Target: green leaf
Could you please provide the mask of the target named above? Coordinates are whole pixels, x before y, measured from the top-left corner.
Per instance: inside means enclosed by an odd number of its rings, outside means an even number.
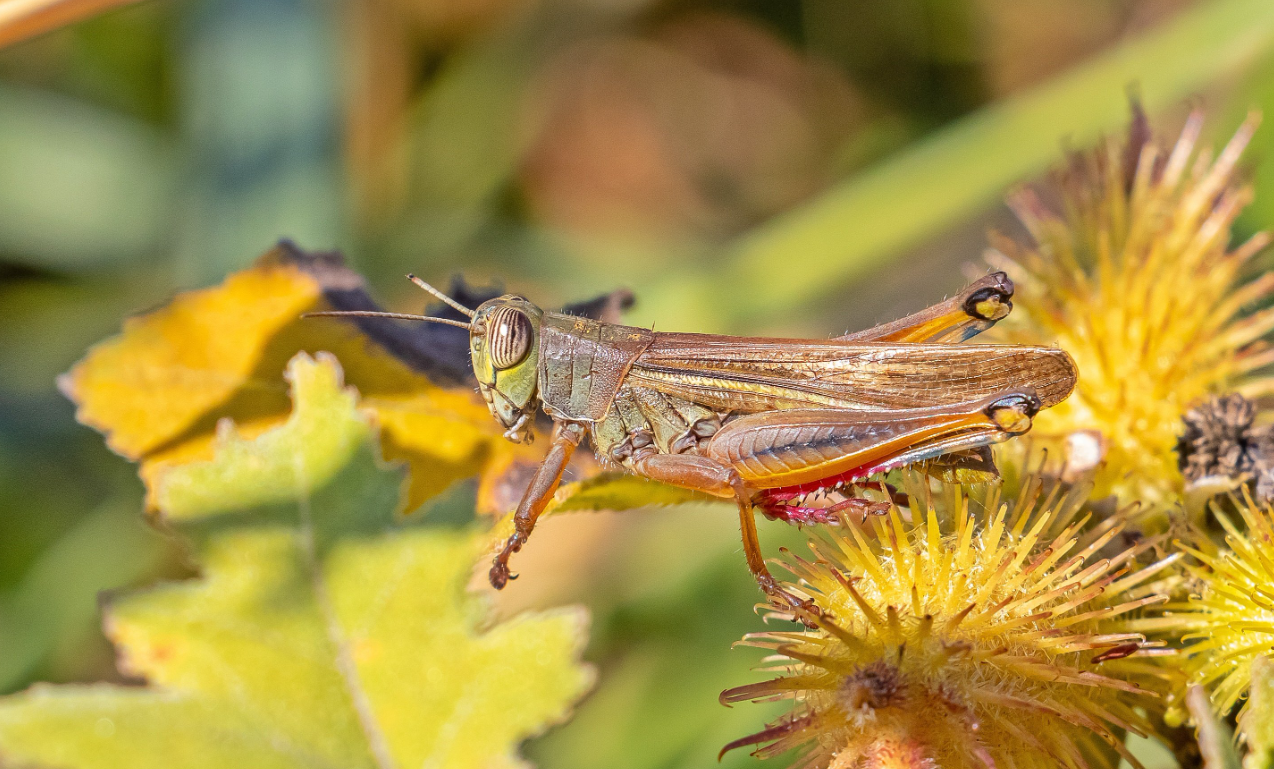
[[[1207,693],[1203,687],[1196,685],[1190,688],[1187,694],[1186,701],[1190,714],[1196,725],[1198,742],[1203,759],[1203,769],[1241,769],[1231,730],[1217,718]]]
[[[1274,766],[1274,663],[1268,657],[1262,656],[1253,661],[1249,697],[1240,722],[1240,728],[1248,747],[1248,752],[1244,760],[1244,769],[1269,769]]]
[[[401,474],[380,465],[374,436],[330,355],[314,360],[302,353],[288,367],[295,408],[287,423],[246,442],[225,425],[219,432],[213,461],[176,467],[160,478],[161,511],[194,537],[202,578],[158,587],[116,602],[107,619],[108,634],[118,647],[122,670],[145,679],[148,687],[87,686],[39,687],[0,702],[0,753],[7,763],[87,767],[514,767],[517,743],[563,717],[591,682],[591,671],[578,662],[585,618],[578,609],[522,616],[481,632],[483,605],[464,592],[481,545],[472,535],[412,525],[395,517]]]
[[[1126,89],[1133,84],[1151,113],[1175,104],[1212,81],[1248,67],[1274,46],[1274,4],[1264,0],[1218,0],[1195,5],[1159,28],[1097,56],[1037,88],[989,106],[833,188],[807,204],[783,214],[740,238],[725,261],[696,276],[681,269],[663,283],[637,287],[642,322],[654,319],[664,328],[678,328],[692,313],[700,331],[753,328],[863,276],[908,248],[994,203],[1006,187],[1041,171],[1056,159],[1060,140],[1082,145],[1128,121]],[[735,301],[714,300],[717,318],[702,318],[705,297],[729,297]]]

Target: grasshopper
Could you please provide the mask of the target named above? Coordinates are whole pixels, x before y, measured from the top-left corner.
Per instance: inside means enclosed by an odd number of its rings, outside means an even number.
[[[600,462],[644,477],[736,502],[747,565],[765,594],[794,605],[768,571],[760,548],[754,512],[794,523],[835,523],[844,512],[875,513],[888,504],[847,495],[873,475],[918,462],[931,471],[993,473],[988,446],[1028,432],[1037,413],[1066,399],[1077,379],[1070,355],[1058,349],[1009,345],[958,345],[1008,315],[1014,287],[1005,274],[996,272],[976,281],[951,299],[896,321],[832,339],[810,340],[657,332],[545,311],[520,296],[504,295],[470,310],[413,275],[409,279],[469,318],[469,322],[396,313],[330,312],[312,315],[357,315],[443,322],[469,331],[472,368],[483,399],[511,442],[530,442],[532,422],[540,408],[554,421],[549,447],[514,514],[515,530],[494,560],[488,577],[498,590],[510,580],[509,559],[524,546],[557,487],[573,453],[588,436]]]

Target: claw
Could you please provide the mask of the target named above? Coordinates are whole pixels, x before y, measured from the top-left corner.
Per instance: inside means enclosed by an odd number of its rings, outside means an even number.
[[[507,565],[503,563],[497,558],[489,573],[489,580],[492,586],[498,590],[502,590],[510,579],[515,579],[516,577],[510,574]]]
[[[768,574],[758,576],[758,583],[761,589],[771,601],[771,605],[778,610],[790,612],[798,622],[813,630],[818,627],[817,620],[825,615],[822,610],[812,599],[803,599],[793,595],[780,587],[778,581]]]
[[[515,543],[516,534],[495,559],[489,573],[489,581],[495,589],[500,590],[504,588],[509,581],[517,579],[518,575],[509,573],[508,562],[511,556],[520,549],[520,543]]]

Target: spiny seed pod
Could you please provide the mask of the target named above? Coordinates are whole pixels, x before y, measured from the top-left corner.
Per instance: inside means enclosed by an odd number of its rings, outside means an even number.
[[[1212,398],[1194,407],[1183,417],[1184,431],[1177,444],[1178,465],[1187,484],[1200,484],[1217,477],[1231,481],[1255,481],[1255,497],[1260,501],[1269,500],[1274,493],[1274,433],[1269,426],[1256,425],[1257,410],[1256,404],[1237,393]]]
[[[1195,559],[1185,567],[1193,582],[1188,598],[1164,606],[1164,616],[1138,621],[1137,629],[1152,632],[1169,631],[1182,639],[1183,666],[1188,678],[1175,692],[1174,702],[1179,703],[1188,686],[1199,685],[1208,690],[1213,705],[1220,714],[1228,713],[1248,691],[1254,662],[1262,656],[1274,654],[1274,509],[1267,503],[1258,503],[1247,491],[1236,502],[1239,521],[1217,508],[1212,513],[1223,529],[1228,550],[1220,548],[1201,533],[1185,549]],[[1184,710],[1178,703],[1171,714],[1176,721],[1184,718]]]
[[[773,651],[775,678],[724,692],[724,703],[789,699],[794,705],[788,716],[726,747],[756,746],[755,754],[769,757],[797,747],[804,752],[800,766],[831,769],[1045,767],[1113,767],[1121,756],[1138,765],[1123,745],[1123,730],[1147,735],[1162,670],[1147,657],[1167,651],[1122,626],[1127,616],[1165,599],[1149,584],[1176,556],[1142,567],[1142,557],[1158,547],[1162,539],[1125,540],[1126,510],[1094,525],[1082,508],[1090,485],[1067,491],[1057,485],[1044,494],[1038,481],[1030,481],[1017,499],[1002,504],[995,486],[973,499],[959,486],[944,486],[935,494],[912,479],[910,523],[899,508],[861,525],[850,518],[812,544],[813,560],[789,557],[787,566],[798,579],[784,588],[812,602],[806,617],[815,627],[805,632],[776,632],[750,636],[744,642]]]
[[[1015,283],[1017,310],[997,328],[1009,342],[1058,345],[1074,357],[1080,373],[1076,390],[1066,402],[1041,414],[1031,435],[1035,445],[1055,443],[1065,457],[1069,436],[1081,431],[1098,438],[1078,443],[1088,455],[1095,446],[1103,453],[1067,463],[1095,470],[1096,493],[1163,509],[1181,500],[1185,482],[1172,454],[1183,415],[1194,404],[1217,393],[1238,392],[1251,397],[1274,390],[1274,381],[1264,369],[1274,363],[1274,350],[1261,340],[1274,328],[1274,308],[1244,314],[1274,292],[1274,273],[1245,282],[1246,265],[1270,242],[1265,232],[1231,248],[1232,223],[1251,199],[1251,188],[1242,181],[1238,162],[1259,121],[1250,117],[1216,157],[1196,146],[1202,129],[1202,113],[1191,114],[1174,145],[1152,136],[1139,109],[1127,141],[1110,140],[1091,152],[1077,153],[1052,177],[1062,204],[1055,206],[1028,188],[1014,193],[1008,202],[1032,237],[1026,244],[998,236],[987,258],[993,267],[1004,270]],[[1002,464],[1013,459],[1011,450],[1002,457]]]

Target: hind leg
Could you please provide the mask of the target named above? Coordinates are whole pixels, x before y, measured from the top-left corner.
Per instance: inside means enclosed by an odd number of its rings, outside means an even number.
[[[747,564],[759,586],[769,597],[790,608],[799,615],[818,611],[811,602],[803,600],[783,590],[766,566],[760,545],[749,491],[736,471],[709,458],[687,454],[657,454],[653,453],[632,461],[633,469],[642,476],[680,487],[700,491],[720,497],[733,498],[738,506],[743,546]]]
[[[798,526],[818,524],[837,525],[841,520],[840,516],[842,511],[863,523],[871,516],[887,514],[892,503],[859,498],[849,498],[826,507],[810,507],[783,501],[777,501],[763,497],[757,506],[768,519],[781,521]]]

